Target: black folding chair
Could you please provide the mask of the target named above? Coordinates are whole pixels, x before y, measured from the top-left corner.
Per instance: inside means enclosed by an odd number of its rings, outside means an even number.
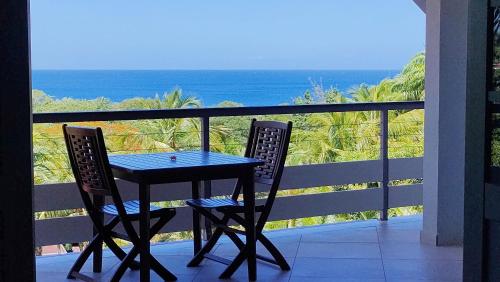
[[[102,132],[100,128],[71,127],[63,124],[63,130],[69,157],[74,176],[86,210],[93,223],[95,236],[78,258],[67,275],[67,279],[80,279],[86,281],[94,281],[91,277],[79,273],[92,252],[93,254],[94,272],[101,272],[102,266],[102,246],[105,242],[109,249],[122,261],[110,281],[119,281],[127,269],[135,270],[139,269],[139,264],[135,259],[139,253],[141,246],[138,235],[131,222],[139,220],[139,201],[129,201],[123,202],[119,193],[110,168]],[[158,233],[163,226],[175,216],[175,208],[162,208],[151,204],[150,211],[150,217],[158,220],[152,225],[150,231],[151,237]],[[154,257],[150,255],[151,268],[164,279],[171,281],[176,280],[175,276],[161,265]],[[132,242],[133,247],[127,255],[113,240],[113,237]],[[114,231],[119,222],[123,225],[125,234]],[[113,204],[104,204],[107,196],[111,197]],[[112,217],[104,224],[104,214]]]
[[[254,182],[270,186],[268,195],[264,204],[256,206],[256,212],[260,213],[256,226],[256,237],[274,258],[267,257],[257,254],[258,259],[277,265],[283,270],[290,270],[290,267],[281,253],[262,232],[271,211],[279,186],[286,158],[292,127],[292,122],[285,123],[270,121],[257,121],[253,119],[251,125],[245,156],[265,161],[265,164],[255,169]],[[189,267],[197,266],[206,258],[229,265],[227,269],[221,274],[220,278],[229,278],[243,262],[247,257],[245,244],[236,234],[245,234],[245,231],[229,227],[228,223],[233,220],[245,228],[253,227],[254,222],[247,222],[241,215],[244,211],[244,203],[238,200],[242,186],[238,179],[231,198],[217,199],[192,199],[185,202],[190,206],[210,220],[216,228],[212,236],[203,247],[188,264]],[[240,252],[232,262],[228,260],[209,253],[224,232],[231,239],[238,248]],[[220,218],[211,212],[213,209],[223,214]]]

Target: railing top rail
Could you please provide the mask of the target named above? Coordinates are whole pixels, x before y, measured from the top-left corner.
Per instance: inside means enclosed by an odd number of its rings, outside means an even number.
[[[282,114],[318,113],[333,112],[368,111],[397,110],[424,109],[424,102],[418,101],[411,102],[387,102],[365,103],[324,104],[302,105],[261,106],[249,107],[232,107],[210,108],[195,108],[173,109],[147,110],[98,111],[78,112],[42,113],[37,113],[33,114],[33,123],[55,123],[71,122],[104,121],[138,120],[151,119],[185,118],[206,117],[218,117],[259,115]]]

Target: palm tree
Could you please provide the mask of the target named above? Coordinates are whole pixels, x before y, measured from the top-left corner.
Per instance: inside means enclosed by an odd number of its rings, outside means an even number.
[[[148,147],[153,150],[158,149],[174,151],[188,147],[193,146],[194,142],[199,142],[200,138],[198,119],[185,119],[175,118],[173,119],[165,119],[141,121],[139,127],[148,138],[149,142]],[[175,89],[169,93],[165,93],[161,99],[158,95],[145,105],[150,109],[169,109],[192,108],[197,108],[201,106],[201,102],[194,97],[190,96],[184,97],[180,89]]]
[[[393,91],[401,94],[397,95],[403,100],[408,101],[423,101],[425,96],[425,57],[424,53],[419,53],[407,64],[398,76],[394,80]]]

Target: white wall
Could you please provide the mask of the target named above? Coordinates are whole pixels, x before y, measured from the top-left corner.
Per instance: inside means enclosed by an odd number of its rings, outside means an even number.
[[[463,231],[465,148],[465,114],[467,51],[467,0],[434,0],[426,2],[426,84],[425,117],[424,193],[423,197],[424,207],[424,218],[421,236],[422,242],[441,245],[450,245],[461,244],[463,240]]]

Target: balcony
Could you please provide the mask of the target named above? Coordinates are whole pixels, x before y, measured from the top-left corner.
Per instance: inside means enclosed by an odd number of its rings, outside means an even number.
[[[405,216],[407,217],[392,218],[386,222],[370,220],[266,232],[282,251],[292,267],[290,272],[282,272],[277,267],[258,261],[258,281],[409,281],[460,281],[462,276],[462,247],[440,247],[421,245],[419,238],[422,221],[420,216]],[[189,240],[180,242],[152,245],[152,253],[163,263],[182,281],[216,281],[223,269],[223,265],[205,260],[200,267],[189,268],[185,266],[192,254],[192,244]],[[41,257],[37,257],[37,282],[65,281],[66,272],[77,258],[76,254]],[[87,263],[85,272],[105,281],[112,272],[118,261],[111,253],[104,252],[104,272],[100,274],[91,274],[91,262]],[[228,239],[224,238],[215,250],[216,254],[230,257],[236,255],[236,249]],[[233,277],[233,281],[247,281],[246,269],[243,265]],[[128,271],[122,281],[138,281],[138,272]],[[160,281],[154,272],[151,281]]]
[[[243,116],[263,116],[267,119],[272,119],[308,114],[342,114],[348,112],[362,112],[371,115],[371,125],[379,129],[375,136],[366,136],[372,140],[375,159],[343,161],[339,162],[290,164],[285,169],[278,197],[270,217],[270,221],[290,220],[374,211],[383,221],[373,220],[339,224],[325,224],[314,227],[269,231],[294,266],[291,272],[281,272],[265,264],[259,264],[259,277],[269,280],[284,280],[301,281],[320,277],[330,282],[332,278],[354,278],[363,281],[367,279],[396,281],[400,278],[434,278],[455,280],[461,272],[461,250],[457,248],[437,248],[421,246],[419,242],[421,217],[388,218],[393,208],[417,206],[422,205],[422,156],[401,157],[393,150],[398,149],[399,139],[412,137],[391,135],[391,128],[410,125],[413,121],[398,121],[391,119],[391,112],[423,111],[423,102],[388,102],[383,103],[338,104],[260,107],[185,109],[107,112],[53,113],[34,114],[34,124],[51,124],[71,122],[115,122],[156,119],[161,120],[185,118],[199,119],[201,144],[197,147],[204,150],[214,149],[211,140],[211,121],[216,118]],[[85,214],[80,213],[65,217],[51,216],[37,219],[35,223],[35,246],[44,246],[88,241],[92,234],[91,222]],[[203,280],[210,281],[217,277],[220,267],[212,263],[207,267],[189,269],[184,266],[192,251],[192,242],[160,243],[151,249],[182,280]],[[56,211],[82,209],[83,205],[74,183],[39,184],[35,187],[34,204],[35,213],[49,213]],[[152,202],[176,202],[177,216],[161,232],[183,232],[191,230],[191,209],[179,203],[190,197],[190,183],[179,183],[174,185],[157,185],[152,187]],[[62,278],[77,255],[37,257],[38,280],[43,281],[57,281]],[[235,180],[223,180],[205,184],[204,191],[212,196],[228,195],[232,190]],[[129,182],[117,181],[124,200],[137,199],[137,187]],[[229,256],[233,254],[228,244],[220,244],[216,251]],[[110,254],[106,260],[104,270],[109,270],[117,261]],[[319,191],[317,187],[340,187],[344,188]],[[129,281],[135,281],[137,273],[127,273]],[[244,270],[234,277],[244,280]],[[421,141],[423,136],[415,132],[417,139]],[[257,186],[257,192],[264,192],[263,187]],[[307,130],[297,127],[301,130],[307,135]],[[304,141],[297,138],[295,142]]]

